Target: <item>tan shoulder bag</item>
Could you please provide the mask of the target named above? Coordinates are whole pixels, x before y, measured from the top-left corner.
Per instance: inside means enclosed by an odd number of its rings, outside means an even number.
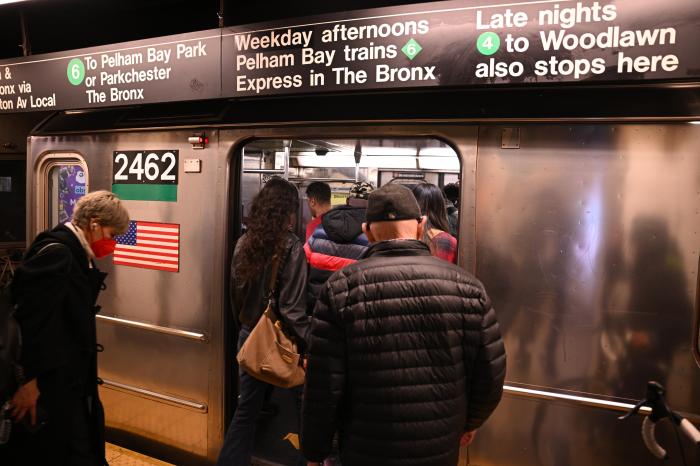
[[[283,331],[280,319],[274,308],[276,304],[275,293],[275,287],[280,260],[276,256],[273,261],[270,279],[268,286],[269,292],[268,306],[265,310],[238,353],[237,358],[240,367],[254,378],[278,387],[287,388],[295,387],[304,383],[305,373],[299,363],[300,358],[296,343]]]

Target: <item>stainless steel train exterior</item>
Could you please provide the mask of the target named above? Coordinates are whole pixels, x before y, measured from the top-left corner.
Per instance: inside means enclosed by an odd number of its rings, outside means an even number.
[[[585,121],[570,118],[555,120],[401,120],[194,126],[166,126],[55,130],[40,126],[28,141],[28,232],[32,235],[51,225],[51,167],[76,162],[86,169],[89,190],[111,189],[113,151],[178,149],[180,154],[178,202],[125,201],[133,219],[180,224],[180,271],[173,273],[118,266],[104,260],[100,266],[109,272],[108,289],[101,295],[98,333],[105,350],[100,356],[101,393],[111,435],[122,435],[129,445],[182,462],[213,462],[222,443],[234,387],[230,354],[234,349],[226,301],[229,257],[240,226],[242,198],[252,194],[243,172],[242,147],[254,140],[299,140],[433,138],[450,145],[459,157],[461,187],[459,264],[482,279],[494,300],[509,353],[507,383],[503,402],[462,457],[472,465],[560,466],[656,464],[640,440],[640,417],[622,422],[615,418],[643,395],[646,381],[654,378],[667,386],[671,406],[700,421],[700,361],[698,351],[698,265],[700,250],[700,125],[662,119]],[[670,449],[672,465],[682,464],[672,429],[663,425],[658,436]],[[194,150],[187,138],[204,130],[210,142],[203,150]],[[688,464],[700,464],[700,453],[683,440]],[[184,159],[201,159],[201,173],[185,173]]]

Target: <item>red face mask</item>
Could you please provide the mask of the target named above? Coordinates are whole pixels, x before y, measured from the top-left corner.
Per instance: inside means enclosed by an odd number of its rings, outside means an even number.
[[[96,258],[102,258],[113,253],[115,249],[116,245],[116,240],[112,239],[102,238],[102,239],[92,242],[90,246]]]

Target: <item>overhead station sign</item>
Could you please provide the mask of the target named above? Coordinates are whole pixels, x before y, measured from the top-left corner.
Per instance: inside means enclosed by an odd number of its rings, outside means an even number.
[[[0,62],[0,112],[86,108],[201,99],[401,88],[514,84],[696,80],[700,78],[700,58],[695,45],[700,42],[700,4],[695,0],[669,0],[665,2],[646,2],[639,0],[549,0],[510,2],[499,0],[459,0],[359,11],[214,30]]]
[[[220,96],[220,29],[65,52],[32,56],[26,58],[0,61],[0,113],[12,112],[91,108],[173,101],[183,101],[216,98]]]
[[[694,47],[700,40],[700,4],[695,0],[648,2],[637,0],[580,1],[554,0],[512,2],[482,0],[445,2],[347,13],[336,17],[315,17],[294,26],[279,24],[229,29],[223,33],[223,94],[228,95],[251,95],[434,86],[462,86],[597,81],[627,81],[700,77],[700,56]]]

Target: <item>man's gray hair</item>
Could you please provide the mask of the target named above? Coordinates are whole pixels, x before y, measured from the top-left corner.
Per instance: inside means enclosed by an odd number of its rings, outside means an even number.
[[[104,227],[111,227],[115,229],[116,234],[122,234],[127,231],[129,224],[129,214],[118,197],[111,192],[103,190],[88,193],[80,198],[76,204],[73,214],[72,223],[81,228],[88,228],[91,220],[95,220],[99,224]]]

